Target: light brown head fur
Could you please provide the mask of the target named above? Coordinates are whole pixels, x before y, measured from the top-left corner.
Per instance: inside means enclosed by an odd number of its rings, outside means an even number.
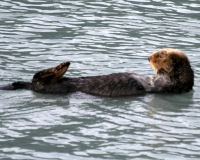
[[[172,72],[172,71],[177,68],[174,68],[174,62],[176,58],[176,61],[184,61],[188,63],[189,63],[189,61],[186,55],[181,51],[177,49],[169,48],[166,48],[159,50],[153,53],[149,56],[149,60],[152,68],[153,69],[159,73],[159,72],[163,72],[163,71],[168,73]]]

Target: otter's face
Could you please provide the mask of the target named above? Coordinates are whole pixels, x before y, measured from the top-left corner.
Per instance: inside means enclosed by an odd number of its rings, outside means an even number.
[[[153,53],[149,56],[149,60],[152,68],[153,69],[157,72],[164,71],[168,73],[172,71],[172,59],[170,58],[170,54],[168,54],[168,49],[162,49],[158,51]]]

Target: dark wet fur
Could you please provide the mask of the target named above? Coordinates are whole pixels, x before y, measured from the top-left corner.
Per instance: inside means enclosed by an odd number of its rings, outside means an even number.
[[[0,90],[10,90],[25,89],[29,89],[29,91],[32,87],[32,83],[31,82],[17,81],[18,82],[14,82],[10,84],[2,86],[0,86]]]
[[[138,79],[134,78],[134,74],[132,73],[115,73],[117,74],[104,75],[100,76],[86,77],[82,78],[80,82],[79,90],[86,93],[97,95],[108,96],[112,97],[116,96],[131,95],[141,94],[145,93],[145,89],[141,82]]]
[[[55,83],[53,85],[48,82],[47,84],[45,79],[45,83],[41,82],[41,83],[37,81],[33,84],[32,85],[32,90],[43,93],[67,93],[72,92],[79,91],[95,95],[107,96],[111,96],[111,97],[115,96],[130,95],[137,94],[141,94],[145,93],[145,89],[143,85],[138,80],[133,77],[133,73],[118,73],[114,74],[97,76],[83,77],[75,78],[71,78],[63,77],[60,79]]]

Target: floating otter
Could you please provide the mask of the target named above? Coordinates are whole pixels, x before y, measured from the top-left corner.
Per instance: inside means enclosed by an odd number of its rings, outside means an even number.
[[[44,93],[69,93],[79,91],[86,93],[95,95],[104,96],[114,97],[119,96],[138,95],[146,93],[176,93],[187,92],[191,90],[194,84],[194,74],[189,61],[186,55],[182,51],[175,49],[169,48],[165,48],[151,54],[148,58],[152,67],[156,72],[156,74],[152,76],[136,74],[137,73],[117,73],[106,75],[84,77],[72,78],[63,76],[68,69],[71,62],[64,62],[55,67],[47,69],[40,71],[34,75],[31,82],[15,82],[9,85],[0,87],[0,89],[5,90],[26,89],[30,89],[37,92]]]

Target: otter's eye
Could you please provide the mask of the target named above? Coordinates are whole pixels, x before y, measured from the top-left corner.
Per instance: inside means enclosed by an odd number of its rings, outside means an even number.
[[[157,58],[164,58],[164,54],[159,54],[158,53]]]
[[[161,58],[163,57],[159,54],[155,56],[157,57],[155,58]]]

